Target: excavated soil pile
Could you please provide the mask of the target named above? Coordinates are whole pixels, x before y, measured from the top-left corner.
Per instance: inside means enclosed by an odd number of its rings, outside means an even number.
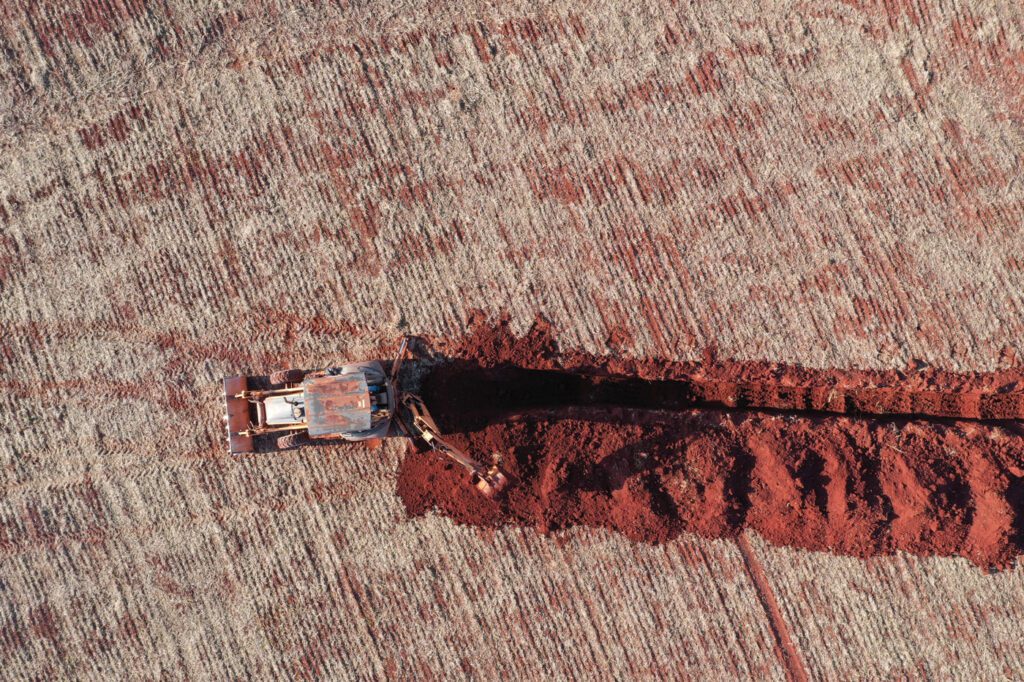
[[[578,525],[607,527],[644,542],[664,542],[687,530],[711,537],[731,537],[749,526],[773,543],[864,557],[902,550],[923,555],[961,555],[984,567],[1007,568],[1024,547],[1024,431],[1013,421],[1022,414],[1022,374],[1018,370],[976,375],[953,374],[920,367],[905,372],[819,371],[761,363],[723,362],[708,353],[702,363],[670,363],[558,353],[548,328],[540,322],[523,338],[511,334],[505,323],[478,323],[470,337],[443,350],[452,360],[438,364],[424,381],[423,396],[450,441],[483,458],[497,451],[514,482],[498,501],[486,500],[467,484],[465,472],[430,452],[411,452],[401,466],[398,490],[411,516],[435,509],[463,523],[492,527],[508,524],[530,525],[546,532]]]

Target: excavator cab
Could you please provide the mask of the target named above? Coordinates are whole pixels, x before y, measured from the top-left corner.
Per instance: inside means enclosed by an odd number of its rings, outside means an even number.
[[[444,439],[419,395],[400,390],[397,377],[409,347],[409,338],[405,336],[388,372],[379,361],[352,363],[336,368],[308,371],[292,369],[275,372],[268,377],[235,376],[224,379],[229,452],[233,454],[255,451],[255,437],[274,435],[279,449],[292,448],[319,440],[340,439],[378,444],[382,438],[403,434],[458,463],[469,472],[471,483],[485,496],[494,497],[508,485],[508,479],[499,467],[497,454],[489,467],[477,461]],[[250,388],[251,385],[264,386],[269,384],[269,388]]]

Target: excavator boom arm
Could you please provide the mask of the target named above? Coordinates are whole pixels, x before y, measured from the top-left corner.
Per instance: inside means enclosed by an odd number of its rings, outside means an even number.
[[[441,437],[438,429],[421,398],[413,393],[402,393],[400,399],[399,422],[410,437],[420,440],[433,450],[445,455],[465,468],[471,475],[474,485],[487,497],[494,497],[507,485],[508,479],[496,463],[489,467],[474,459]]]

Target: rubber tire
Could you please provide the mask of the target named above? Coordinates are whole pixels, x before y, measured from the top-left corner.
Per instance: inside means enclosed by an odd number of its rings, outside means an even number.
[[[270,382],[273,384],[293,384],[301,382],[306,375],[305,371],[297,369],[288,369],[276,371],[270,374]]]
[[[279,450],[293,449],[308,444],[311,440],[310,436],[304,430],[299,432],[291,433],[277,438],[277,446]]]

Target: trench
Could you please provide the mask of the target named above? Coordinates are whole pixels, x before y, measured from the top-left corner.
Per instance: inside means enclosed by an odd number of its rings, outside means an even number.
[[[556,352],[541,328],[520,339],[499,326],[480,330],[430,370],[419,389],[441,429],[452,442],[483,461],[496,452],[513,483],[498,500],[485,499],[468,485],[464,471],[432,453],[410,450],[399,468],[398,492],[409,514],[441,513],[460,523],[492,528],[519,524],[548,534],[579,526],[609,529],[639,542],[662,543],[689,532],[712,538],[735,537],[749,527],[774,544],[861,557],[906,552],[923,556],[964,556],[983,568],[1000,569],[1013,565],[1024,549],[1024,502],[1020,482],[1024,476],[1024,429],[1010,418],[1021,401],[1014,377],[942,375],[910,378],[833,370],[818,373],[763,363],[663,363],[656,360],[625,361]],[[480,344],[480,333],[492,336]]]
[[[917,421],[967,420],[993,423],[1012,422],[1022,417],[1017,393],[966,391],[945,393],[889,387],[853,388],[829,384],[794,385],[762,381],[733,381],[709,379],[650,379],[620,375],[509,366],[486,367],[459,360],[435,369],[424,385],[424,392],[439,423],[460,429],[476,427],[501,415],[533,410],[566,407],[595,407],[658,411],[678,411],[696,408],[734,412],[754,411],[812,417],[838,414],[896,422]]]

